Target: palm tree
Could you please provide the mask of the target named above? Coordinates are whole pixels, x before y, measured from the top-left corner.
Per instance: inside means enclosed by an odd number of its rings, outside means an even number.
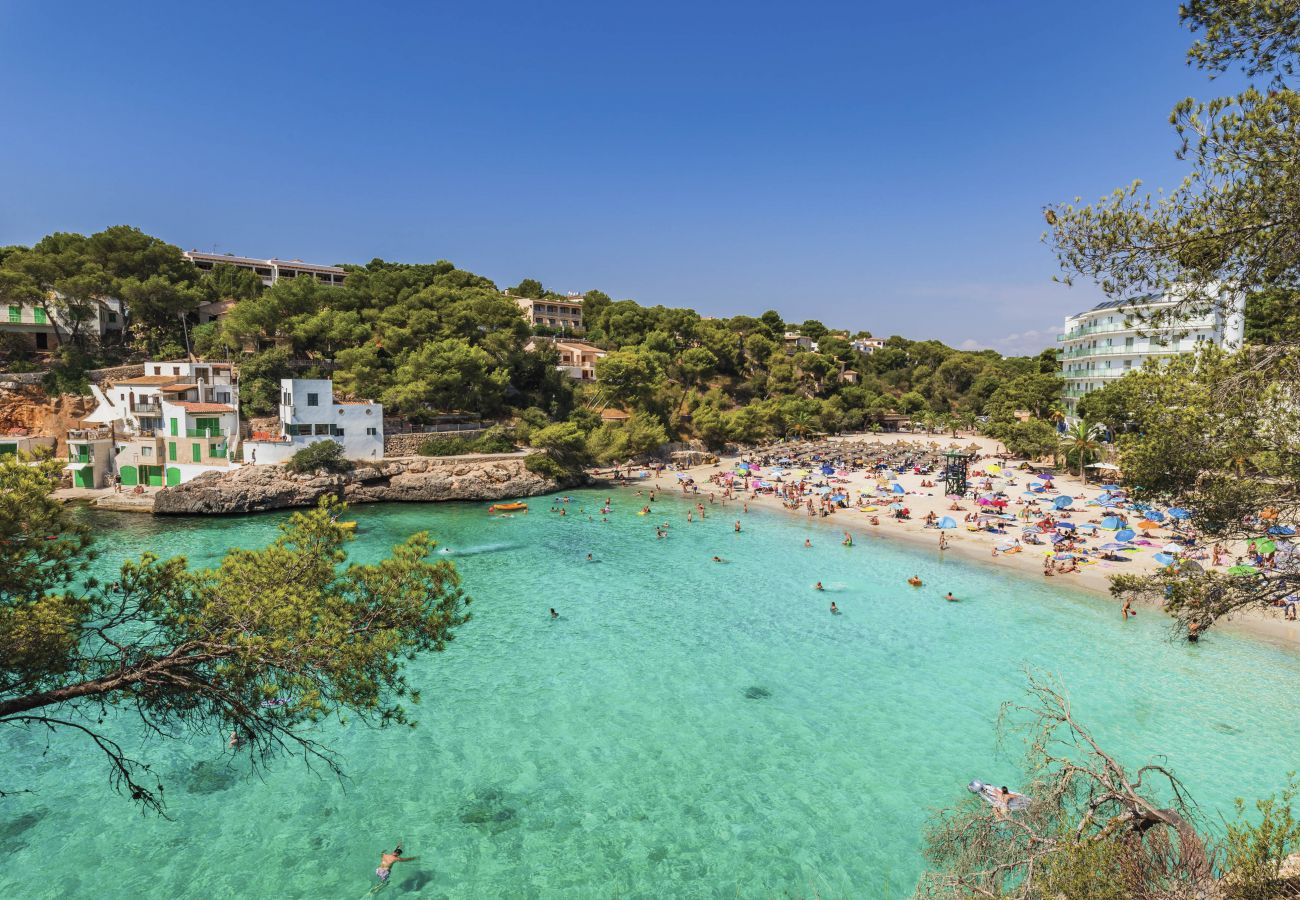
[[[1078,454],[1081,479],[1086,480],[1085,467],[1091,458],[1102,449],[1102,437],[1106,431],[1103,425],[1081,420],[1061,434],[1060,443],[1067,459],[1072,454]]]
[[[1054,404],[1048,411],[1047,416],[1048,420],[1052,423],[1054,427],[1058,427],[1066,418],[1066,411],[1058,404]]]
[[[790,417],[787,424],[787,431],[796,435],[802,438],[806,437],[813,429],[813,420],[807,411],[799,410]]]

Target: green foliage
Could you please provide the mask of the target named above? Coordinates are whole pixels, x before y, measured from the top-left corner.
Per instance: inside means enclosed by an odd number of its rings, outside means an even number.
[[[1237,819],[1227,825],[1224,868],[1228,872],[1229,896],[1234,900],[1268,900],[1280,896],[1280,876],[1282,864],[1291,853],[1300,850],[1300,820],[1294,808],[1300,789],[1293,772],[1288,775],[1288,784],[1280,794],[1256,801],[1254,807],[1259,819],[1253,821],[1247,816],[1245,800],[1236,799]]]
[[[547,426],[533,432],[530,437],[532,447],[537,450],[544,451],[566,477],[576,476],[592,461],[587,447],[586,436],[574,423],[564,422]]]
[[[285,463],[285,467],[292,472],[302,474],[323,471],[334,473],[348,472],[352,467],[352,463],[344,457],[342,445],[330,439],[321,439],[294,453]]]
[[[49,495],[57,483],[58,462],[32,466],[0,460],[0,699],[0,726],[37,727],[88,740],[85,747],[105,755],[111,784],[148,808],[163,809],[162,786],[147,763],[133,758],[99,727],[113,716],[138,717],[146,732],[165,741],[185,735],[243,734],[255,766],[286,750],[339,771],[338,759],[315,739],[319,720],[344,714],[379,725],[411,724],[406,705],[419,702],[419,692],[408,683],[403,663],[417,653],[442,650],[467,617],[456,571],[450,562],[429,560],[435,544],[423,533],[413,536],[375,564],[344,566],[351,529],[339,519],[345,508],[331,499],[282,523],[280,536],[264,549],[231,549],[214,569],[191,569],[184,559],[161,560],[150,555],[124,564],[116,581],[106,586],[85,577],[88,536]],[[285,704],[264,708],[263,700],[285,697]]]
[[[558,482],[562,482],[569,478],[571,474],[556,460],[546,453],[539,452],[526,455],[524,462],[526,469],[541,476]]]
[[[1058,435],[1055,429],[1046,421],[1034,419],[1023,422],[1014,420],[990,422],[985,427],[983,432],[1003,443],[1011,454],[1029,459],[1037,459],[1053,455],[1058,448]]]
[[[452,436],[429,439],[421,444],[418,451],[421,456],[450,456],[480,453],[488,454],[513,452],[516,448],[514,441],[502,427],[492,427],[475,438],[467,438]]]

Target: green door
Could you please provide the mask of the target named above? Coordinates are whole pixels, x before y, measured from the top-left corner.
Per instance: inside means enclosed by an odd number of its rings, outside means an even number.
[[[163,486],[163,467],[159,466],[142,466],[141,469],[147,471],[148,486],[154,486],[159,487]]]
[[[128,486],[132,487],[138,485],[138,475],[136,467],[128,465],[123,465],[120,470],[121,482],[123,486]]]
[[[175,467],[167,467],[166,472],[166,483],[169,487],[181,484],[181,473],[179,469]]]
[[[85,467],[75,471],[74,476],[74,482],[76,487],[83,488],[94,488],[94,481],[93,470],[89,467]]]
[[[192,451],[192,461],[196,463],[201,462],[201,444],[197,442],[191,443]]]

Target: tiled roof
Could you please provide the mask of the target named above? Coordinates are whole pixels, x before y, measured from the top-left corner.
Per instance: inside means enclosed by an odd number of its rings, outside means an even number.
[[[181,376],[171,375],[157,375],[147,376],[140,376],[116,382],[120,386],[156,386],[169,385],[179,383]]]
[[[216,403],[194,402],[178,402],[174,404],[181,407],[188,413],[233,413],[235,410],[229,405]]]
[[[191,389],[197,388],[197,384],[177,383],[179,384],[167,385],[161,388],[162,391],[167,392],[180,392]]]

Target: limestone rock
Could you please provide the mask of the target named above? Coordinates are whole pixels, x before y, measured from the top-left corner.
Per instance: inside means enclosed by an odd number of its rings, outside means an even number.
[[[322,495],[334,495],[352,503],[387,502],[432,502],[448,500],[477,500],[490,501],[532,496],[556,490],[560,485],[525,468],[522,453],[494,456],[446,457],[441,458],[409,457],[389,459],[374,465],[362,464],[346,474],[293,474],[280,465],[248,465],[225,473],[209,472],[183,484],[161,490],[154,497],[154,514],[171,515],[243,513],[314,505]]]

